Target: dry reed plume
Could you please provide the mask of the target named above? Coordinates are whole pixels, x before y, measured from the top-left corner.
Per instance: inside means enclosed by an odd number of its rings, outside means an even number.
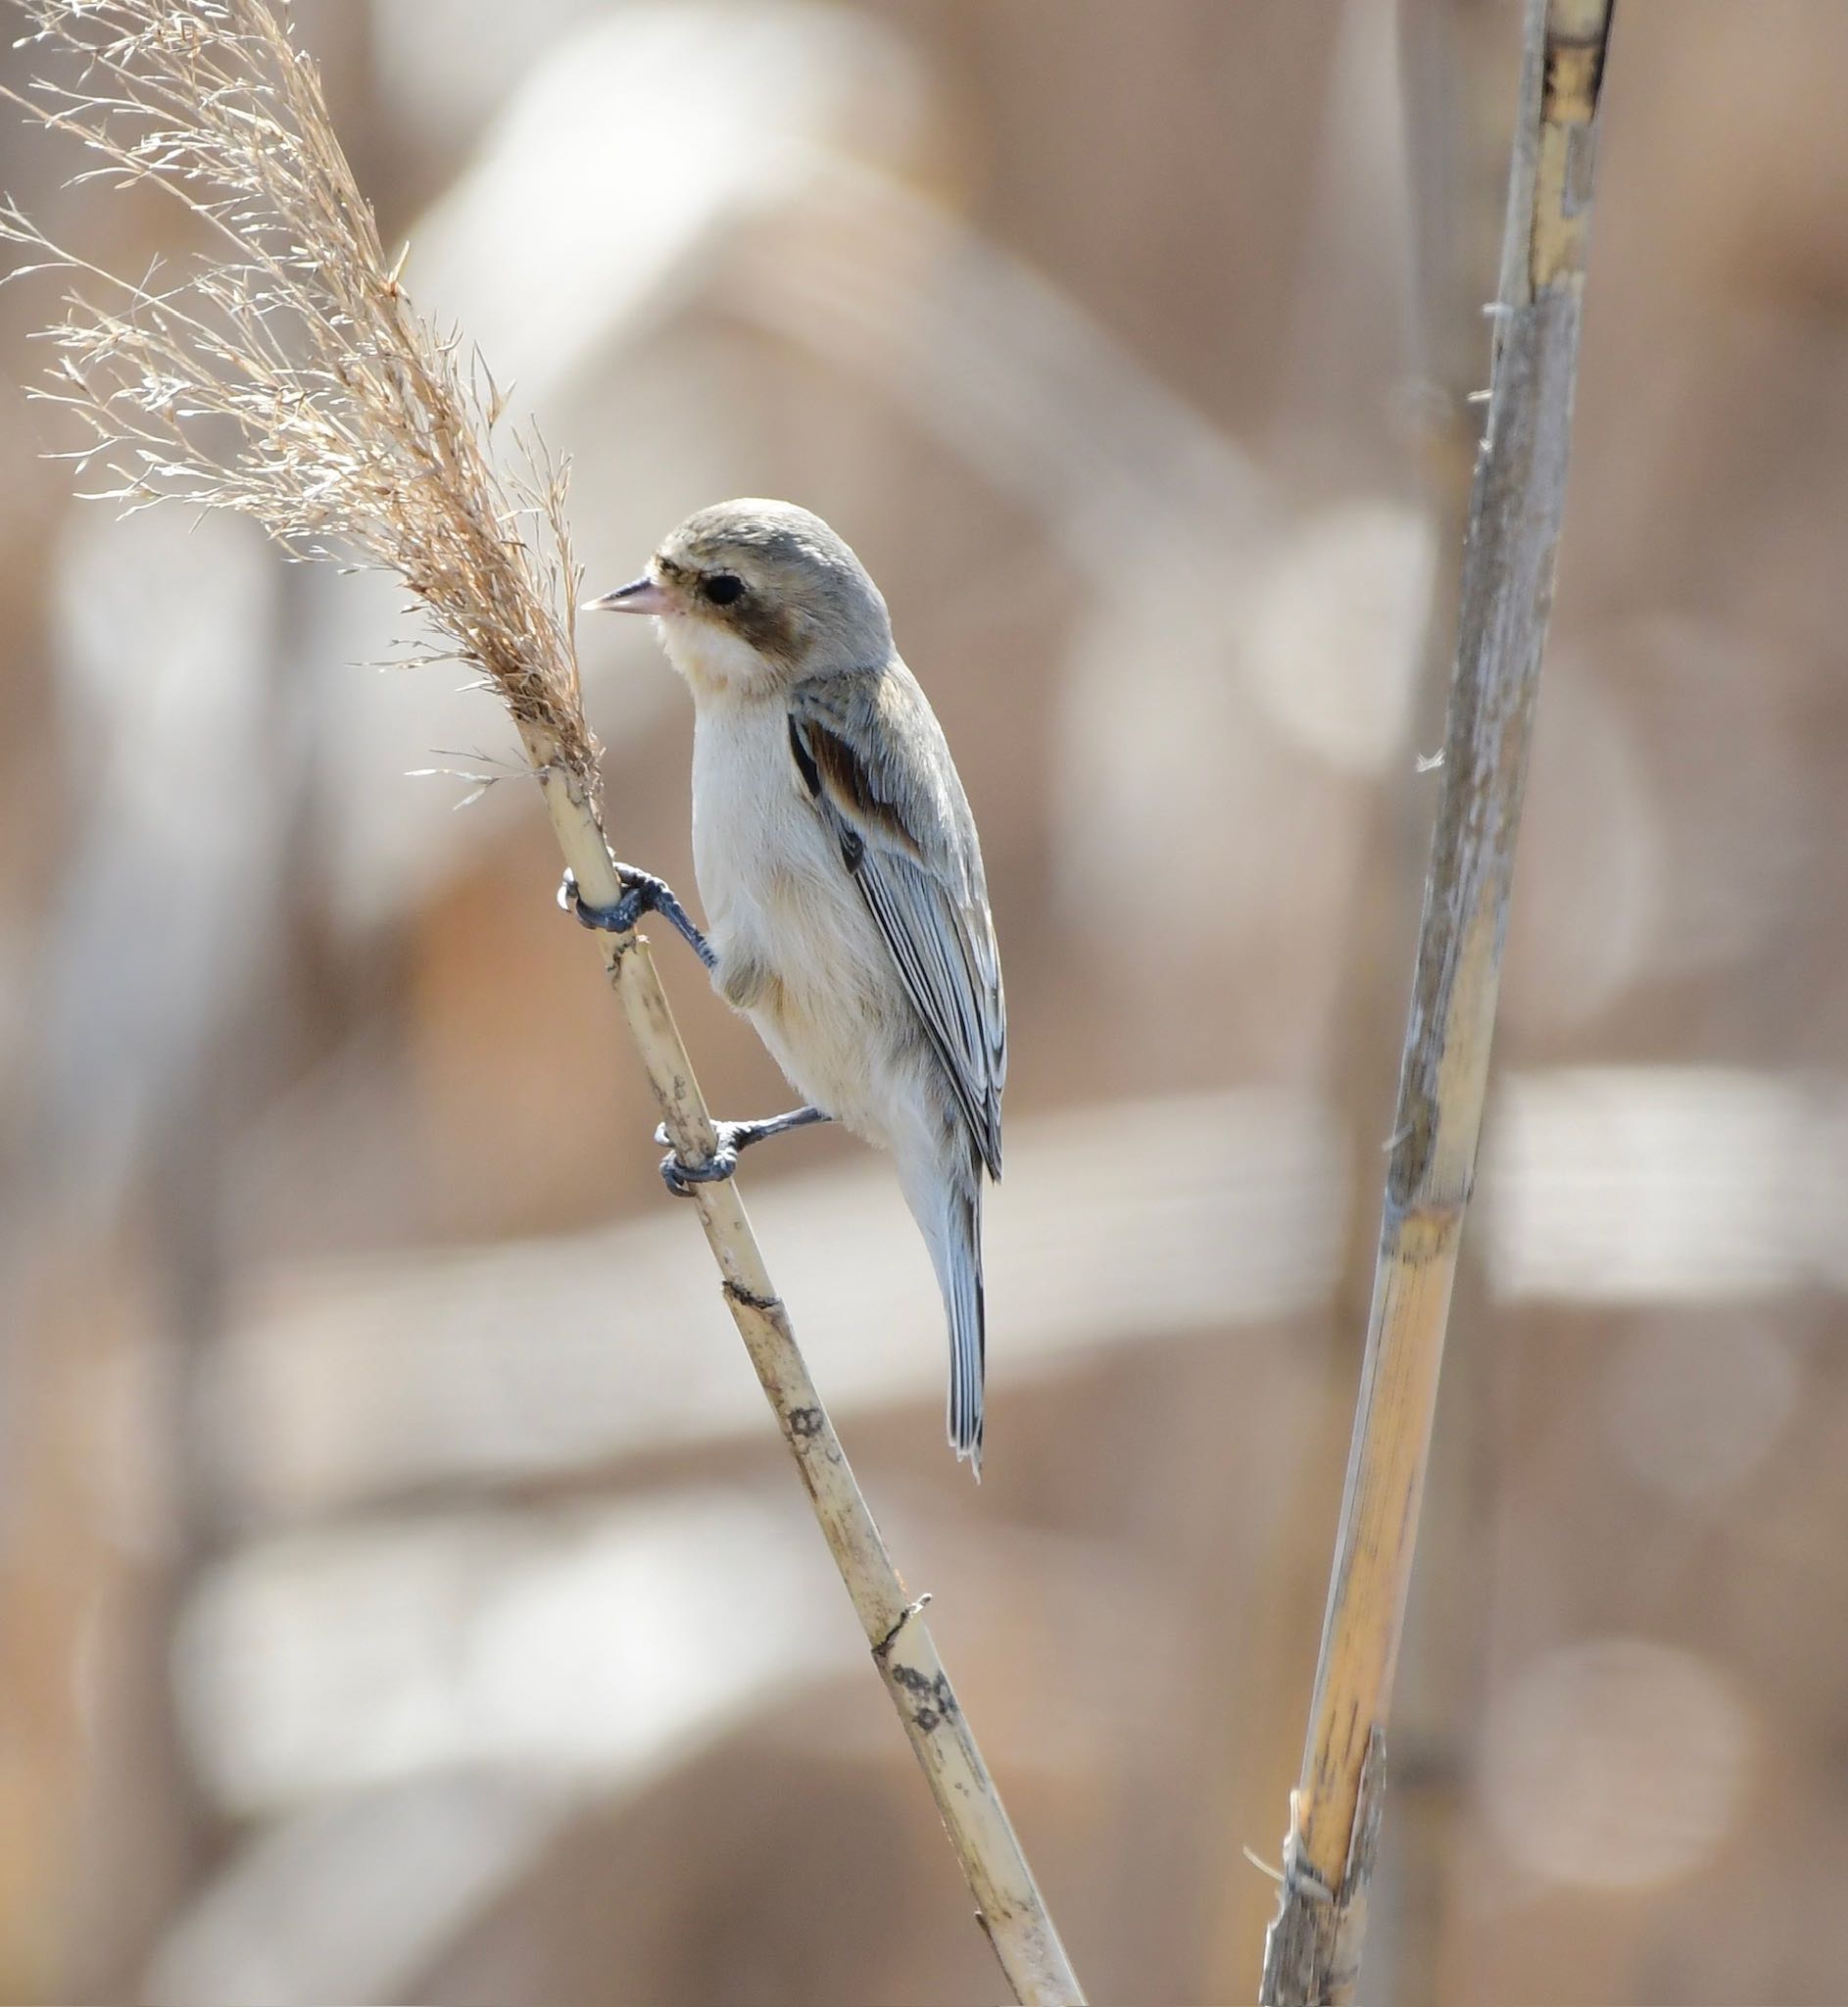
[[[332,128],[316,71],[266,0],[22,0],[37,45],[78,63],[74,83],[38,80],[15,100],[101,159],[89,176],[117,186],[148,183],[178,199],[210,234],[211,250],[178,272],[126,280],[51,242],[15,204],[0,206],[0,236],[27,255],[14,275],[50,267],[75,280],[63,320],[46,332],[61,353],[47,396],[72,410],[93,435],[75,460],[112,476],[104,494],[129,510],[163,499],[248,514],[298,557],[360,563],[398,574],[436,636],[428,655],[473,664],[508,704],[566,860],[591,904],[611,905],[622,892],[602,824],[597,747],[583,716],[571,628],[577,582],[563,517],[564,476],[532,442],[515,445],[516,471],[498,465],[489,444],[504,405],[485,367],[415,316]],[[1083,1996],[923,1619],[892,1564],[791,1332],[734,1183],[699,1186],[695,1204],[722,1275],[724,1297],[764,1387],[1016,1999],[1057,2007]],[[716,1145],[706,1108],[643,938],[600,936],[607,968],[678,1152],[692,1162]]]
[[[482,367],[463,367],[459,336],[440,337],[413,313],[332,129],[314,64],[296,50],[281,17],[251,0],[199,0],[182,8],[153,0],[35,0],[26,46],[48,44],[80,53],[86,66],[76,86],[36,81],[27,108],[105,160],[82,178],[159,184],[208,225],[226,249],[167,283],[158,269],[137,283],[102,269],[50,241],[12,202],[0,209],[0,234],[38,260],[12,275],[50,266],[101,286],[103,303],[72,297],[65,319],[46,332],[61,352],[54,383],[34,393],[70,407],[96,434],[79,465],[103,465],[119,483],[102,494],[132,508],[163,498],[248,514],[301,557],[346,556],[399,574],[456,657],[484,670],[518,721],[552,737],[574,771],[595,787],[597,750],[582,717],[572,635],[575,577],[562,514],[563,480],[536,450],[524,450],[525,478],[509,479],[486,449],[502,404]]]

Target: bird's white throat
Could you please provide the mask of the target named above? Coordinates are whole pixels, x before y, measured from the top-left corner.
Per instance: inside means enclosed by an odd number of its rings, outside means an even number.
[[[761,685],[771,668],[755,649],[739,636],[705,618],[676,615],[657,618],[656,627],[670,663],[685,678],[698,698],[736,697]]]

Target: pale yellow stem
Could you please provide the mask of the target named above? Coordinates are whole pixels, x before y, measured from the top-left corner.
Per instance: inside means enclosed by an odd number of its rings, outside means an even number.
[[[1439,811],[1433,844],[1358,1407],[1303,1765],[1291,1804],[1281,1907],[1267,1943],[1261,1999],[1269,2007],[1320,2007],[1354,1997],[1385,1783],[1386,1731],[1409,1585],[1458,1246],[1475,1172],[1532,721],[1563,514],[1596,134],[1613,0],[1527,0],[1523,93],[1515,136],[1487,430],[1475,480]]]

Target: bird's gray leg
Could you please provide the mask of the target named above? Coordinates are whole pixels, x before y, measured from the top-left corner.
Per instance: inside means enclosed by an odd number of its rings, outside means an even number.
[[[617,862],[614,867],[625,892],[615,905],[602,908],[589,906],[579,894],[574,875],[568,868],[563,874],[558,897],[560,907],[572,913],[586,927],[617,933],[629,932],[646,912],[657,912],[680,934],[709,972],[716,967],[717,958],[707,941],[664,880],[631,865]]]
[[[704,1163],[688,1165],[672,1152],[661,1160],[660,1173],[670,1193],[681,1198],[693,1197],[693,1185],[727,1180],[736,1172],[740,1152],[753,1145],[796,1129],[832,1119],[827,1113],[810,1104],[774,1117],[752,1121],[734,1122],[714,1120],[718,1148]],[[656,1142],[666,1146],[672,1141],[664,1124],[657,1129]]]

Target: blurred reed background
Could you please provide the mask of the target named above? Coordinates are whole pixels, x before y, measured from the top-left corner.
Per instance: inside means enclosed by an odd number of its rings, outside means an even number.
[[[746,1180],[767,1251],[899,1561],[920,1589],[1092,1998],[1151,2004],[1252,1998],[1275,1860],[1299,1754],[1351,1405],[1428,818],[1463,502],[1485,353],[1520,23],[1511,0],[600,5],[594,0],[303,0],[297,21],[419,306],[462,324],[576,468],[573,526],[594,586],[623,580],[681,513],[731,493],[787,494],[827,514],[867,558],[948,731],[984,829],[1014,1015],[1008,1179],[993,1205],[990,1474],[978,1493],[943,1450],[937,1293],[885,1165],[824,1132],[753,1159]],[[0,1997],[242,2007],[329,2001],[932,2002],[995,1997],[999,1982],[723,1311],[697,1233],[659,1195],[647,1093],[579,937],[553,909],[554,846],[496,707],[441,669],[376,673],[396,631],[390,591],[280,563],[253,530],[74,505],[54,416],[24,401],[48,290],[0,292]],[[1481,1192],[1453,1333],[1365,1984],[1372,2002],[1828,2002],[1848,1995],[1847,1365],[1835,1348],[1848,1276],[1841,519],[1848,503],[1848,15],[1825,0],[1627,0],[1609,94],[1576,457]],[[620,852],[687,886],[687,706],[647,634],[591,625],[583,646]],[[133,266],[178,243],[161,207],[60,186],[71,156],[7,120],[0,180],[53,230]],[[667,942],[660,956],[714,1106],[737,1115],[782,1105],[772,1064]]]

